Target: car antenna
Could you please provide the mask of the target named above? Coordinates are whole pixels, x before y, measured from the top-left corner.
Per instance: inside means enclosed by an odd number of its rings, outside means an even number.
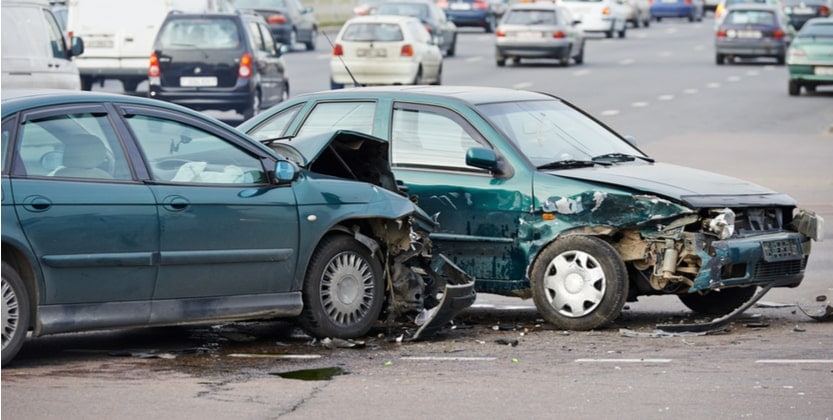
[[[352,79],[354,86],[359,87],[363,86],[362,85],[358,83],[358,82],[348,67],[343,60],[343,59],[340,55],[338,56],[339,60],[344,67],[351,79]],[[321,31],[331,48],[331,52],[333,48],[334,50],[334,45],[325,31]]]

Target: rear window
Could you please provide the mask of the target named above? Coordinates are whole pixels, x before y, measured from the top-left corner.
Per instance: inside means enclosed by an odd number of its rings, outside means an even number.
[[[551,10],[511,10],[504,19],[502,23],[506,24],[529,25],[553,25],[557,24],[556,13]]]
[[[430,18],[427,5],[413,4],[406,4],[386,3],[378,6],[377,9],[376,14],[383,15],[392,15],[409,16],[424,19]]]
[[[178,48],[221,49],[236,48],[241,45],[241,39],[237,24],[233,19],[227,18],[208,19],[204,18],[184,18],[168,20],[161,30],[158,39],[158,47],[163,48],[169,48],[174,49]]]
[[[735,25],[778,25],[774,13],[768,11],[748,10],[733,10],[735,11],[730,11],[726,18],[724,23]]]
[[[798,34],[798,38],[833,38],[833,23],[817,23],[819,24],[805,25],[802,29]]]
[[[365,42],[373,41],[390,42],[403,41],[404,37],[400,25],[395,23],[353,23],[346,27],[342,36],[342,41]]]

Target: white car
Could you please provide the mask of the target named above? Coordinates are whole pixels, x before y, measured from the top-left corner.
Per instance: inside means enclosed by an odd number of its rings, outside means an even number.
[[[625,5],[625,0],[560,0],[559,3],[567,7],[572,13],[575,18],[581,21],[580,27],[586,33],[601,32],[608,38],[612,38],[615,32],[619,38],[624,38],[626,34],[628,15],[628,11]]]
[[[349,20],[344,24],[334,42],[330,64],[331,88],[336,89],[349,85],[367,86],[372,85],[404,85],[441,84],[443,55],[419,19],[413,17],[389,15],[357,16]]]

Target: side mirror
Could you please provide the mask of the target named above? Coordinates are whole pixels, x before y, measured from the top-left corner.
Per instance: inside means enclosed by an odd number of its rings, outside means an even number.
[[[297,166],[291,162],[282,160],[276,162],[274,177],[278,184],[287,184],[292,182],[296,179],[298,172]]]
[[[289,52],[290,50],[288,45],[280,43],[281,42],[275,42],[276,52],[276,56],[279,57]]]
[[[71,56],[78,56],[84,53],[84,45],[82,37],[73,37],[71,41],[71,47],[70,52]]]
[[[485,148],[474,147],[467,150],[466,155],[466,164],[478,168],[485,169],[491,172],[496,172],[499,168],[499,164],[496,153],[493,150]]]

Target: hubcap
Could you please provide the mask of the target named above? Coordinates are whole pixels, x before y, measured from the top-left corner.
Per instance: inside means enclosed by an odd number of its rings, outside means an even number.
[[[562,315],[573,318],[584,316],[593,312],[601,302],[605,291],[605,276],[600,264],[593,256],[581,251],[567,251],[559,255],[551,261],[545,273],[544,282],[545,293],[550,305]]]
[[[18,327],[19,313],[18,302],[17,297],[10,285],[4,278],[2,281],[2,348],[5,349]]]
[[[336,324],[347,325],[358,322],[365,317],[372,305],[374,289],[374,278],[372,270],[367,261],[358,254],[351,252],[344,252],[333,257],[328,264],[323,274],[321,285],[321,298],[324,309],[327,313],[329,318]]]

